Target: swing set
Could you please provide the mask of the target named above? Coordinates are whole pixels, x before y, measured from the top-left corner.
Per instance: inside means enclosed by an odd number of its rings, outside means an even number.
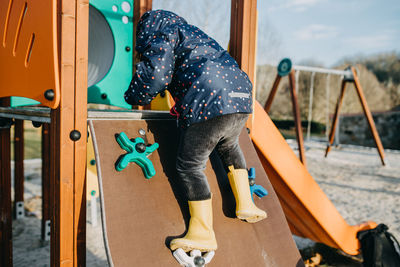
[[[289,82],[289,89],[291,96],[292,107],[295,124],[296,137],[299,151],[299,157],[302,163],[306,166],[306,161],[303,136],[303,132],[301,124],[300,113],[300,109],[298,103],[298,85],[299,75],[301,71],[306,72],[311,72],[310,93],[308,109],[307,128],[307,140],[310,140],[313,101],[315,73],[326,74],[326,134],[328,134],[327,128],[329,123],[329,106],[330,84],[330,79],[331,75],[339,75],[341,82],[341,91],[337,102],[329,136],[327,135],[328,143],[325,154],[326,158],[335,140],[335,136],[338,125],[340,109],[342,104],[346,87],[348,83],[354,84],[357,93],[377,148],[381,161],[382,165],[385,165],[384,154],[384,150],[378,133],[370,111],[367,104],[355,67],[351,66],[343,70],[338,70],[304,66],[300,66],[292,65],[291,59],[285,58],[279,63],[277,70],[277,74],[266,102],[263,109],[268,113],[269,112],[280,83],[282,77],[288,76]]]

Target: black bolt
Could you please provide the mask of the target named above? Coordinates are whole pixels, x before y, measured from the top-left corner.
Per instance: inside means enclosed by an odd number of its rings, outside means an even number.
[[[104,99],[108,98],[107,97],[107,95],[108,94],[105,93],[101,94],[101,98]]]
[[[251,129],[247,128],[246,129],[248,133],[249,134],[250,134],[250,130]]]
[[[129,46],[126,46],[125,49],[128,53],[131,49]]]
[[[200,256],[196,256],[194,259],[194,262],[195,266],[204,266],[205,264],[205,262],[204,258]]]
[[[41,127],[42,123],[41,122],[33,121],[32,120],[32,125],[36,128],[37,128]]]
[[[54,99],[55,95],[54,91],[52,90],[54,89],[49,89],[45,91],[44,95],[47,100],[52,101]]]
[[[251,186],[255,185],[255,179],[253,178],[249,178],[249,185]]]
[[[90,162],[90,165],[94,166],[96,163],[96,162],[93,158]]]
[[[135,147],[136,151],[140,153],[144,153],[146,149],[146,145],[143,143],[137,143]]]
[[[166,94],[164,91],[160,93],[160,95],[163,99],[166,95]]]
[[[81,133],[79,131],[75,130],[74,130],[70,132],[70,139],[74,141],[78,141],[80,139],[81,135]]]

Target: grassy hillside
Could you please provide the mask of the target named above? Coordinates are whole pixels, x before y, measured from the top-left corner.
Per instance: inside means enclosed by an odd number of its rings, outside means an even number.
[[[24,155],[25,159],[40,158],[41,158],[41,128],[37,128],[33,127],[31,122],[29,121],[25,121],[24,124]],[[11,146],[11,153],[12,153],[11,157],[14,158],[14,148],[13,150],[14,142],[14,127],[12,127],[11,130],[11,138],[12,142]]]

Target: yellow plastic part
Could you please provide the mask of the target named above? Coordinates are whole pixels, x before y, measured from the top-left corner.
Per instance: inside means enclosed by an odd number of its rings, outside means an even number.
[[[87,200],[88,200],[93,196],[98,197],[99,195],[99,189],[97,173],[96,164],[91,164],[95,162],[95,157],[92,139],[91,135],[89,135],[87,143]]]
[[[154,98],[150,104],[151,111],[152,110],[169,111],[173,106],[174,105],[174,101],[171,95],[168,91],[165,91],[165,96],[163,97],[159,94]]]
[[[229,171],[228,176],[231,187],[236,200],[236,216],[240,219],[245,220],[250,223],[254,223],[259,221],[265,219],[267,216],[266,212],[258,208],[254,203],[252,199],[250,190],[248,177],[248,173],[246,169],[236,169],[235,170],[233,166],[229,166]]]
[[[259,155],[259,157],[278,196],[292,232],[297,235],[338,248],[349,254],[354,255],[359,254],[359,243],[356,235],[358,231],[374,228],[377,224],[373,222],[368,222],[352,226],[346,223],[346,222],[294,153],[271,120],[260,104],[256,101],[254,112],[254,122],[251,137]]]
[[[217,244],[213,228],[212,199],[207,200],[197,201],[189,201],[189,210],[191,216],[187,233],[183,238],[178,238],[171,241],[170,246],[171,250],[175,250],[181,248],[186,252],[196,249],[202,252],[209,251],[213,251],[217,249]]]
[[[44,105],[54,109],[58,106],[60,99],[59,70],[57,39],[57,0],[1,0],[0,6],[0,97],[17,96],[26,97],[39,101]],[[53,90],[52,99],[45,99],[45,93],[48,90]]]

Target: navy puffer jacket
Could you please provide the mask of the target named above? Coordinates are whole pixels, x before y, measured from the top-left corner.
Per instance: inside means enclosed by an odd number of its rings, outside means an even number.
[[[235,60],[217,42],[195,26],[188,24],[185,19],[171,12],[160,10],[146,12],[138,22],[137,31],[136,50],[141,56],[141,61],[136,66],[136,70],[130,86],[124,96],[127,103],[134,105],[147,105],[159,93],[167,89],[174,98],[176,103],[172,111],[178,115],[179,125],[184,128],[194,123],[204,121],[220,115],[236,113],[252,113],[252,85],[247,75],[239,67]]]

